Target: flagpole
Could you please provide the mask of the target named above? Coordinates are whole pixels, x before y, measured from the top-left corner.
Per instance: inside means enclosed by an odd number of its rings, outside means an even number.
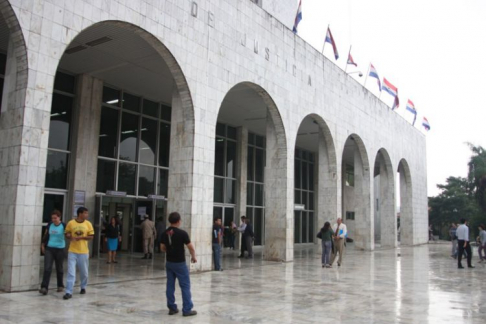
[[[416,121],[417,115],[417,111],[414,116],[414,119],[412,125],[413,127]]]
[[[328,24],[328,29],[327,27],[324,43],[322,49],[322,53],[324,56],[324,51],[326,43],[326,39],[330,24]]]
[[[349,58],[351,50],[352,45],[351,44],[349,49],[348,56],[346,61],[345,72],[346,74],[347,72],[347,68],[349,64],[348,65],[349,59]]]
[[[369,66],[365,79],[364,84],[365,89],[366,87],[366,85],[370,70],[371,64],[370,62]]]

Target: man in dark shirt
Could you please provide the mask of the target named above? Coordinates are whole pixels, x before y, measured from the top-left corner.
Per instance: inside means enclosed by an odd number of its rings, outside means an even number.
[[[177,277],[182,292],[183,304],[183,316],[192,316],[197,314],[196,310],[192,310],[193,306],[191,295],[189,271],[186,264],[184,245],[189,249],[191,256],[191,263],[197,263],[195,249],[190,240],[188,233],[178,228],[181,226],[181,217],[179,213],[174,212],[169,215],[170,226],[165,232],[162,238],[162,242],[160,247],[162,251],[166,253],[166,262],[167,284],[166,289],[167,305],[169,309],[169,315],[173,315],[179,312],[175,299],[175,281]]]
[[[212,246],[214,263],[215,271],[222,271],[221,264],[221,246],[223,235],[223,231],[221,225],[221,219],[215,219],[214,222],[212,232]]]

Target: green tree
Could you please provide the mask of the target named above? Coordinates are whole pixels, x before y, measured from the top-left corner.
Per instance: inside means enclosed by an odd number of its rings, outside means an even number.
[[[467,144],[473,153],[468,163],[468,176],[469,188],[477,203],[481,211],[470,217],[470,227],[473,233],[476,233],[478,226],[482,223],[486,223],[486,156],[486,152],[484,148],[480,146],[476,146],[468,142]]]

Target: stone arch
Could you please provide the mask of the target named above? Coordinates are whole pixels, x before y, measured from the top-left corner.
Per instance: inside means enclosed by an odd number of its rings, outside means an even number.
[[[374,179],[374,197],[373,201],[374,211],[374,230],[375,244],[378,243],[383,247],[396,247],[397,240],[396,237],[397,226],[395,203],[395,190],[394,169],[389,155],[386,149],[380,148],[375,157],[374,171],[373,175]]]
[[[363,140],[356,134],[350,134],[347,139],[344,146],[342,164],[342,216],[344,223],[348,222],[348,236],[354,239],[356,248],[368,250],[374,250],[373,231],[374,233],[371,205],[371,197],[370,168],[367,150]],[[346,212],[354,212],[354,220],[346,219]],[[347,170],[352,162],[353,164],[352,172]],[[353,185],[347,183],[352,178]]]
[[[319,114],[312,113],[305,116],[300,123],[294,143],[295,149],[299,143],[299,136],[305,136],[305,145],[314,146],[312,150],[315,154],[316,158],[315,163],[314,179],[318,180],[314,184],[314,194],[315,198],[314,215],[313,223],[308,225],[313,230],[309,234],[309,243],[315,241],[315,232],[327,221],[334,223],[337,217],[338,209],[338,188],[337,159],[335,146],[333,137],[329,127],[325,120]],[[294,189],[294,203],[304,203],[299,199],[296,200],[295,196],[298,189]],[[297,187],[294,180],[294,188],[298,188]],[[296,170],[294,167],[294,179]]]
[[[412,179],[411,174],[410,167],[406,159],[402,158],[399,163],[397,172],[399,173],[400,207],[400,224],[399,228],[400,244],[403,245],[414,245],[414,232],[413,209],[413,202]]]

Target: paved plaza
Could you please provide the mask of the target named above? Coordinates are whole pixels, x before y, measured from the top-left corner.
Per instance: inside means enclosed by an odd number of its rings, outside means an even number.
[[[0,294],[0,323],[92,323],[101,321],[108,323],[315,323],[331,322],[354,323],[485,323],[486,299],[485,288],[486,266],[474,261],[475,269],[458,270],[455,261],[449,257],[449,244],[431,244],[422,246],[368,252],[356,251],[350,245],[342,268],[322,269],[314,248],[298,248],[294,263],[275,263],[261,261],[261,254],[254,260],[241,260],[236,258],[236,254],[225,254],[224,262],[225,271],[193,274],[191,278],[193,299],[198,315],[192,318],[185,318],[180,315],[168,316],[165,304],[165,284],[162,260],[151,262],[124,255],[118,265],[108,265],[102,260],[91,262],[90,284],[85,295],[79,295],[76,288],[72,300],[62,301],[62,293],[56,293],[52,286],[55,280],[51,281],[51,292],[46,296],[41,296],[35,291],[7,294]],[[181,301],[179,288],[176,300]]]

